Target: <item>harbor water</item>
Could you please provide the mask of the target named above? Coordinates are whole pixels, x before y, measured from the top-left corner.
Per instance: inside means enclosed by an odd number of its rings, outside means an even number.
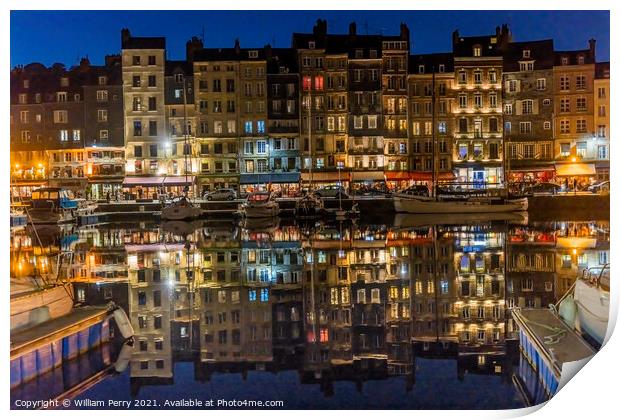
[[[97,406],[97,401],[125,401],[127,405],[115,408],[210,408],[260,408],[230,401],[275,401],[279,404],[268,408],[299,409],[512,409],[540,403],[551,397],[519,350],[519,334],[510,315],[513,308],[544,308],[560,299],[583,269],[609,261],[609,220],[547,220],[537,222],[522,218],[475,217],[465,220],[391,216],[386,218],[298,222],[283,218],[251,220],[226,219],[185,222],[133,221],[80,226],[69,225],[37,233],[27,228],[11,232],[11,290],[39,278],[62,279],[71,289],[74,311],[115,303],[127,314],[134,336],[127,342],[113,319],[95,347],[11,388],[11,404],[15,409],[23,399],[67,398],[73,402],[67,408],[114,408]]]

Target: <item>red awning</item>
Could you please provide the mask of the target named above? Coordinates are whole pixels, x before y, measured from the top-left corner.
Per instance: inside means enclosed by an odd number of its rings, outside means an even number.
[[[410,179],[416,181],[432,181],[433,176],[432,172],[412,171],[414,172],[410,172]],[[455,175],[451,172],[439,172],[437,175],[437,179],[440,181],[447,181],[455,179]]]
[[[409,180],[410,178],[409,172],[385,171],[386,180],[390,181],[403,180]]]

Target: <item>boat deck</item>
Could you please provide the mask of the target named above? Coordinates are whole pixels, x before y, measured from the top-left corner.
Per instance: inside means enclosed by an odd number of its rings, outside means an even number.
[[[19,356],[51,342],[84,329],[101,321],[107,317],[107,309],[104,307],[85,307],[83,308],[76,308],[70,313],[64,316],[47,321],[33,327],[11,333],[11,359]]]
[[[514,315],[518,323],[523,323],[535,337],[537,341],[553,358],[560,366],[564,363],[580,360],[593,356],[595,353],[594,349],[577,333],[567,325],[556,315],[548,309],[522,309]],[[561,337],[557,343],[551,344],[545,343],[545,337],[553,334],[553,331],[544,327],[543,325],[550,327],[563,329],[566,333]]]

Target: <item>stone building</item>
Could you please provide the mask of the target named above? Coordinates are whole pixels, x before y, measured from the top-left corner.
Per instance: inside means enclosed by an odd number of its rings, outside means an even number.
[[[250,188],[257,183],[259,177],[268,178],[267,122],[266,65],[265,49],[242,49],[237,40],[233,48],[215,49],[198,49],[193,54],[195,79],[198,84],[195,98],[199,141],[202,166],[199,189],[203,192],[223,187],[238,188],[240,184]]]
[[[184,61],[175,61],[167,60],[165,66],[164,87],[166,134],[166,139],[163,150],[164,161],[160,169],[162,174],[168,177],[177,177],[178,188],[170,188],[178,194],[182,193],[181,183],[185,182],[186,175],[191,186],[195,185],[196,174],[201,170],[198,159],[199,147],[196,142],[195,135],[196,124],[195,119],[194,92],[193,69],[190,62]]]
[[[299,128],[299,77],[297,57],[294,50],[286,48],[272,48],[267,59],[267,101],[268,123],[267,132],[269,136],[269,166],[272,170],[270,181],[272,185],[272,189],[285,195],[293,194],[298,188],[301,177],[300,172],[301,163],[299,156],[300,135]]]
[[[554,101],[553,88],[554,84],[553,73],[553,40],[528,42],[511,42],[504,53],[503,72],[503,97],[504,143],[507,154],[505,159],[508,182],[531,182],[548,181],[553,178],[553,129]]]
[[[133,37],[128,29],[123,29],[121,33],[123,94],[124,98],[124,118],[127,177],[123,184],[132,195],[139,198],[155,197],[170,190],[173,185],[167,186],[164,179],[166,162],[165,151],[167,140],[166,136],[165,97],[165,79],[166,52],[165,37]]]
[[[609,152],[610,142],[610,63],[608,62],[596,63],[595,69],[594,92],[594,122],[596,137],[596,160],[597,158],[596,167],[597,177],[599,181],[609,180],[609,163],[610,157]]]
[[[455,130],[453,158],[453,165],[458,182],[466,184],[471,188],[493,188],[500,187],[504,180],[502,168],[503,161],[502,132],[502,76],[503,54],[512,37],[507,25],[497,28],[495,34],[482,36],[462,37],[457,30],[453,34],[453,48],[455,81],[454,85],[456,102],[454,111],[455,117]]]
[[[453,93],[454,71],[452,53],[438,53],[436,54],[411,55],[409,59],[409,74],[408,78],[409,98],[409,136],[411,168],[407,181],[431,183],[434,170],[438,181],[447,181],[453,179],[452,166],[452,144],[454,136],[454,120],[452,114],[454,103]]]
[[[380,149],[387,150],[389,157],[386,163],[389,167],[399,167],[400,171],[409,170],[410,166],[403,157],[394,158],[391,150],[396,151],[397,146],[399,151],[410,150],[410,146],[403,148],[403,144],[408,145],[408,85],[407,81],[410,47],[410,33],[406,24],[401,23],[399,35],[393,36],[382,36],[382,47],[381,51],[382,63],[381,79],[382,83],[382,92],[381,99],[382,103],[383,135],[383,141],[385,146]],[[377,181],[381,177],[377,173],[372,181]],[[369,167],[374,166],[369,161]],[[367,176],[366,181],[371,181]]]
[[[595,135],[594,114],[595,40],[589,40],[589,49],[573,51],[555,51],[554,66],[555,138],[554,156],[556,161],[556,179],[560,182],[564,183],[572,190],[575,184],[589,181],[596,176],[595,162],[597,157],[597,141]]]
[[[381,52],[382,45],[380,36],[362,35],[357,35],[355,24],[351,23],[350,28],[351,45],[349,49],[348,66],[349,70],[348,101],[349,117],[348,115],[347,161],[345,167],[354,172],[353,177],[358,178],[363,177],[365,170],[382,168],[386,166],[384,155],[382,97],[382,65]],[[393,165],[394,170],[401,170],[400,166],[395,156]],[[370,168],[376,164],[377,168]]]

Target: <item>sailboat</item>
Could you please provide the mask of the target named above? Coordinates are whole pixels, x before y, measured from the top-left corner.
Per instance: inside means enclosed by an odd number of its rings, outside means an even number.
[[[184,78],[183,81],[184,116],[184,143],[185,173],[186,186],[184,188],[184,194],[173,199],[172,202],[162,209],[161,216],[161,220],[189,220],[197,218],[201,216],[203,212],[201,208],[190,201],[188,194],[189,190],[188,181],[188,141],[187,116],[186,83]]]
[[[311,89],[311,85],[308,94],[308,138],[310,158],[309,175],[308,189],[302,197],[297,199],[295,203],[295,217],[299,220],[308,220],[322,217],[326,215],[327,211],[324,206],[324,202],[321,197],[314,193],[313,188],[313,167],[314,163],[312,141],[312,122],[311,118],[312,112],[312,102]]]
[[[522,212],[528,209],[528,198],[509,199],[501,197],[464,198],[450,197],[440,197],[437,193],[437,151],[435,135],[436,94],[435,83],[435,72],[433,68],[432,79],[432,132],[433,154],[432,195],[417,188],[409,189],[406,194],[401,193],[394,196],[394,208],[397,213],[434,214],[456,214]]]

